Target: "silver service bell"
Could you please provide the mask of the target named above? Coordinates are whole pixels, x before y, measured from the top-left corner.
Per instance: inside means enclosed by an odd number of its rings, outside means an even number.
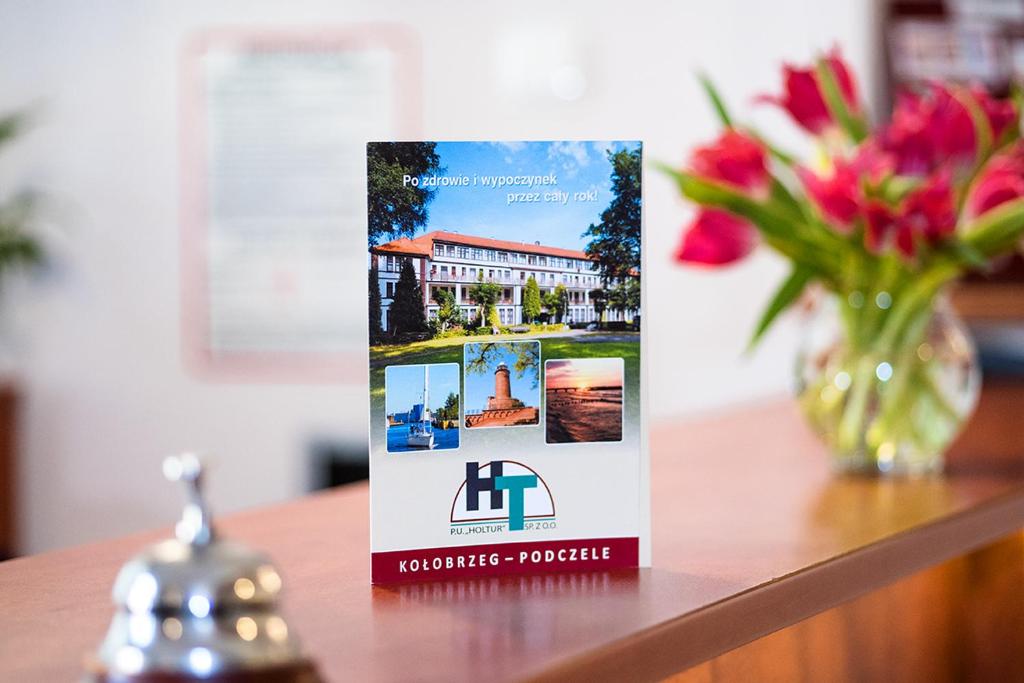
[[[117,611],[96,657],[88,662],[86,680],[98,683],[118,681],[252,681],[310,683],[321,681],[310,661],[303,656],[295,637],[277,610],[277,597],[281,589],[281,578],[267,557],[240,544],[217,538],[201,491],[202,467],[194,454],[166,458],[163,470],[168,479],[185,483],[189,495],[182,518],[175,527],[175,537],[152,545],[121,567],[112,592]]]

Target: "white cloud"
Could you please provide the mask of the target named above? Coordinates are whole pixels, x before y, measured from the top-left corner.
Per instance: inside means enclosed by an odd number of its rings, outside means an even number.
[[[490,143],[493,145],[499,146],[504,148],[513,154],[520,151],[525,148],[527,143],[522,141],[498,141]]]
[[[590,160],[585,143],[576,141],[559,141],[550,143],[548,150],[548,159],[559,162],[568,177],[574,177],[579,169],[588,165]]]

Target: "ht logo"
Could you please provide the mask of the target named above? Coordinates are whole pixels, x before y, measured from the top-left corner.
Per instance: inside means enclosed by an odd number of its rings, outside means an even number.
[[[524,497],[525,489],[537,487],[537,475],[517,475],[503,476],[503,461],[492,461],[489,466],[491,477],[482,478],[479,474],[479,462],[466,462],[466,511],[478,511],[480,503],[480,494],[488,492],[490,510],[501,509],[504,505],[504,493],[508,490],[509,498],[508,508],[509,518],[509,531],[524,530]]]

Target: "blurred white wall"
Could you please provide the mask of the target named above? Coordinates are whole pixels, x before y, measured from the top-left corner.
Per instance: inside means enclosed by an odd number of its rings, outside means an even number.
[[[29,553],[168,523],[177,515],[179,493],[160,479],[158,463],[163,454],[194,447],[216,454],[211,493],[219,512],[285,500],[304,490],[310,438],[336,436],[358,443],[364,439],[365,389],[362,385],[209,382],[194,378],[183,367],[180,323],[178,73],[183,42],[194,32],[213,27],[315,28],[371,20],[401,21],[419,33],[422,43],[423,139],[643,139],[647,158],[681,163],[690,147],[715,133],[714,121],[692,76],[698,69],[711,73],[734,108],[795,147],[800,137],[779,112],[750,105],[753,94],[778,89],[781,60],[806,61],[814,51],[838,43],[869,85],[877,48],[871,4],[832,0],[677,2],[408,2],[366,1],[278,2],[5,0],[0,7],[0,112],[36,103],[43,114],[33,132],[0,157],[0,187],[32,183],[56,198],[58,233],[51,241],[57,266],[45,276],[7,284],[0,318],[27,395],[20,468],[22,548]],[[788,390],[795,331],[791,322],[777,328],[754,356],[742,353],[756,316],[785,267],[767,253],[729,270],[710,272],[678,268],[670,258],[688,211],[664,179],[649,171],[646,186],[646,287],[651,414],[657,419],[756,399]],[[569,97],[585,89],[576,101],[560,100],[548,86],[551,63],[568,59],[580,68],[554,75],[554,90]],[[353,289],[362,292],[366,276],[353,272]],[[520,46],[541,46],[524,57]]]

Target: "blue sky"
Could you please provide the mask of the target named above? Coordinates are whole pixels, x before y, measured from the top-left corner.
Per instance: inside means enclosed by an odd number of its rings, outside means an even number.
[[[611,200],[610,187],[611,167],[607,159],[607,150],[636,149],[639,142],[554,142],[439,142],[436,147],[445,176],[543,175],[554,173],[558,184],[531,188],[523,186],[496,188],[479,185],[464,187],[440,187],[428,207],[429,217],[425,231],[442,230],[495,238],[526,242],[538,241],[545,245],[581,250],[586,242],[580,237],[590,224],[598,222],[600,214]],[[567,204],[544,202],[507,204],[508,192],[551,192],[556,190],[570,193]],[[573,201],[573,192],[597,190],[596,201]]]
[[[465,377],[465,410],[470,411],[485,410],[488,397],[494,395],[494,371],[498,363],[503,362],[510,368],[510,379],[512,396],[521,400],[526,406],[539,407],[539,382],[536,387],[532,386],[537,378],[537,369],[526,371],[521,378],[517,378],[514,368],[516,360],[516,354],[507,349],[499,347],[499,357],[486,372],[481,374],[466,372]],[[473,353],[472,345],[467,345],[466,353]]]
[[[390,414],[409,411],[413,405],[422,401],[424,365],[409,365],[407,366],[390,366],[386,368],[386,412]],[[435,411],[443,406],[449,393],[459,394],[459,366],[455,364],[431,364],[429,378],[430,408]]]

